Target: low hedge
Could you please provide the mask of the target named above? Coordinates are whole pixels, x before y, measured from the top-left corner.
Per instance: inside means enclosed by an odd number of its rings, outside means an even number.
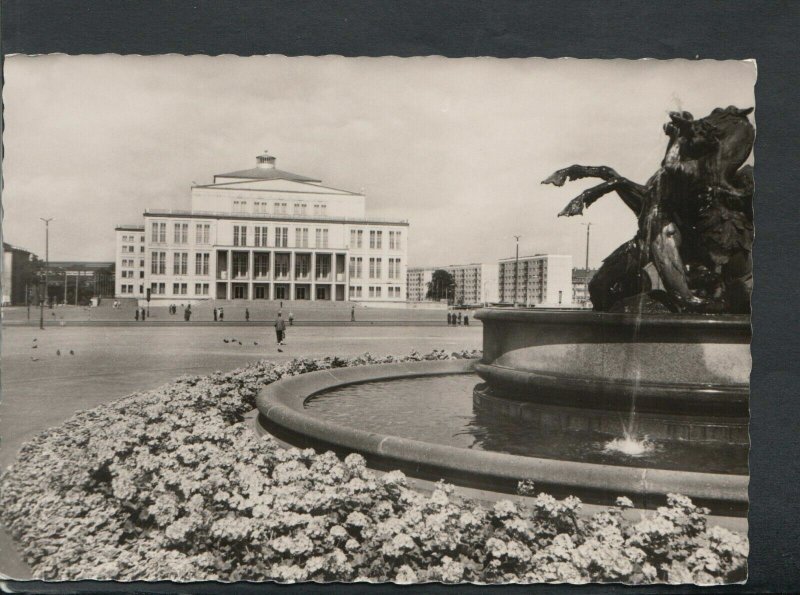
[[[474,351],[449,354],[439,351],[422,356],[298,359],[281,365],[263,361],[233,372],[182,378],[155,390],[136,394],[76,415],[23,446],[17,461],[0,479],[0,513],[37,579],[348,581],[353,580],[475,582],[607,581],[724,583],[746,579],[747,537],[707,524],[707,510],[694,506],[688,498],[671,494],[667,505],[633,523],[621,513],[631,502],[622,497],[615,506],[588,519],[578,514],[581,502],[573,497],[560,501],[541,493],[525,506],[507,499],[489,507],[453,496],[452,487],[442,483],[428,496],[411,489],[402,473],[374,474],[355,453],[340,461],[333,453],[316,454],[313,450],[282,449],[272,438],[258,439],[243,418],[253,407],[259,388],[280,378],[326,368],[412,360],[475,357]]]

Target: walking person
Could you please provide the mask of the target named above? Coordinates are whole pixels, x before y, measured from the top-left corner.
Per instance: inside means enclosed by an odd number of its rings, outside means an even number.
[[[212,309],[213,313],[213,321],[216,322],[218,321],[218,311],[216,307],[215,307]]]
[[[458,323],[456,324],[461,325],[462,321],[462,313],[459,312],[457,318]]]
[[[141,321],[145,321],[146,317],[146,311],[144,307],[142,307],[141,310]]]
[[[219,320],[221,323],[224,319],[224,310],[221,306],[219,309]]]
[[[245,318],[248,323],[250,319],[250,315],[249,310],[247,307],[245,310]]]
[[[140,313],[139,309],[137,308],[135,311],[135,321],[139,321]]]
[[[469,316],[465,314],[464,317],[464,326],[469,326]]]
[[[294,320],[294,315],[291,311],[288,316],[289,324],[291,326],[293,326]]]
[[[275,326],[277,343],[279,346],[284,344],[284,340],[286,328],[286,324],[282,317],[281,313],[279,312],[276,320],[274,326]]]
[[[356,318],[355,317],[355,306],[352,306],[351,309],[351,319],[350,317],[351,322],[355,322]]]
[[[184,311],[184,316],[185,322],[189,322],[191,317],[192,312],[191,309],[191,305],[187,305],[187,306]]]

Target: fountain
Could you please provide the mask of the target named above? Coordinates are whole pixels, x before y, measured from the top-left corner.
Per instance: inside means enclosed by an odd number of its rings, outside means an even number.
[[[530,480],[552,494],[575,494],[588,501],[608,502],[623,494],[644,508],[660,504],[668,492],[680,492],[724,515],[747,513],[750,308],[752,223],[752,169],[743,165],[753,147],[754,129],[744,110],[729,106],[696,121],[688,112],[673,113],[664,129],[670,140],[661,168],[642,186],[605,167],[570,166],[543,181],[560,187],[568,180],[597,177],[604,181],[575,197],[559,215],[576,216],[604,195],[615,191],[639,220],[639,233],[607,258],[589,286],[594,311],[505,308],[483,309],[476,315],[483,325],[482,360],[433,361],[336,369],[302,375],[270,385],[258,396],[258,427],[292,443],[364,454],[374,466],[405,469],[410,475],[511,492],[519,480]]]

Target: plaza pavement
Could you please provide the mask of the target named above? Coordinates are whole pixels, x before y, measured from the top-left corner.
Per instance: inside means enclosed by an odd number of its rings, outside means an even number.
[[[413,351],[480,349],[482,340],[481,327],[351,326],[315,327],[290,327],[282,354],[278,352],[272,328],[260,326],[243,327],[190,325],[161,327],[106,327],[53,326],[43,330],[27,326],[5,326],[2,330],[2,358],[0,408],[0,471],[12,464],[21,445],[39,433],[62,422],[79,410],[89,409],[138,391],[155,388],[184,374],[202,374],[231,370],[261,359],[284,361],[297,357],[352,356],[369,352],[376,355],[409,353]],[[0,526],[0,573],[21,578],[30,577],[29,570],[16,551],[8,534]],[[224,338],[238,340],[226,344]]]

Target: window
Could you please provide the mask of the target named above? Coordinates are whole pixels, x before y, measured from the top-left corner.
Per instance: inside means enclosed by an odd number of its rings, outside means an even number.
[[[173,292],[172,290],[173,295],[187,295],[187,283],[173,283]]]
[[[268,226],[256,226],[254,231],[255,235],[255,240],[254,245],[258,247],[267,247],[268,230]]]
[[[159,274],[161,275],[166,274],[166,252],[151,252],[151,274]]]
[[[195,275],[201,276],[202,275],[209,275],[209,261],[210,257],[209,253],[195,253]]]
[[[235,225],[233,228],[233,246],[247,246],[247,227],[243,226]]]
[[[317,228],[316,230],[315,246],[318,248],[327,248],[329,244],[329,230]]]
[[[243,213],[248,211],[247,201],[243,200],[233,200],[233,213]]]
[[[358,279],[362,278],[362,268],[363,262],[361,257],[351,257],[349,265],[349,273],[351,278]]]
[[[209,293],[209,284],[207,283],[196,283],[195,286],[195,295],[208,295]]]
[[[269,254],[259,253],[254,253],[254,273],[257,278],[263,278],[267,276],[269,272]]]
[[[255,201],[254,204],[254,212],[258,214],[263,214],[267,212],[267,203],[263,201]]]
[[[295,278],[305,277],[309,275],[309,265],[310,263],[308,258],[302,257],[296,255],[295,264]]]
[[[174,243],[179,244],[186,244],[188,241],[188,223],[174,223]]]
[[[151,225],[151,241],[154,243],[166,243],[166,222],[153,222]]]
[[[283,215],[287,214],[287,203],[285,202],[275,202],[274,205],[274,213],[277,214],[283,214]]]
[[[249,253],[234,252],[232,257],[233,273],[233,279],[242,278],[247,278],[249,274]]]
[[[382,231],[370,230],[370,249],[382,249]]]
[[[309,247],[309,233],[308,228],[295,228],[295,247]]]
[[[327,277],[330,273],[330,259],[329,255],[322,255],[324,256],[317,259],[316,270],[316,278],[323,278]]]
[[[369,258],[369,277],[373,279],[381,278],[382,274],[382,259],[378,258]]]
[[[294,202],[294,214],[299,215],[306,215],[307,213],[307,203],[296,202],[295,204]]]
[[[196,224],[196,244],[209,244],[210,240],[210,224]]]
[[[401,231],[389,231],[389,250],[401,250]]]
[[[276,227],[276,247],[288,247],[288,227]]]
[[[151,283],[151,294],[154,294],[161,295],[165,294],[165,283],[163,282],[157,283],[153,282],[155,283]]]
[[[389,270],[388,275],[390,279],[400,279],[400,259],[396,258],[389,258]]]
[[[319,203],[321,204],[314,204],[313,207],[313,211],[315,216],[325,216],[327,212],[327,205],[325,204]]]
[[[140,259],[139,264],[139,266],[143,268],[145,265],[145,263],[143,259]]]
[[[363,246],[363,230],[356,230],[356,240],[355,245],[350,247],[362,248]]]
[[[176,252],[173,256],[173,275],[186,275],[188,267],[188,253],[182,252]]]

